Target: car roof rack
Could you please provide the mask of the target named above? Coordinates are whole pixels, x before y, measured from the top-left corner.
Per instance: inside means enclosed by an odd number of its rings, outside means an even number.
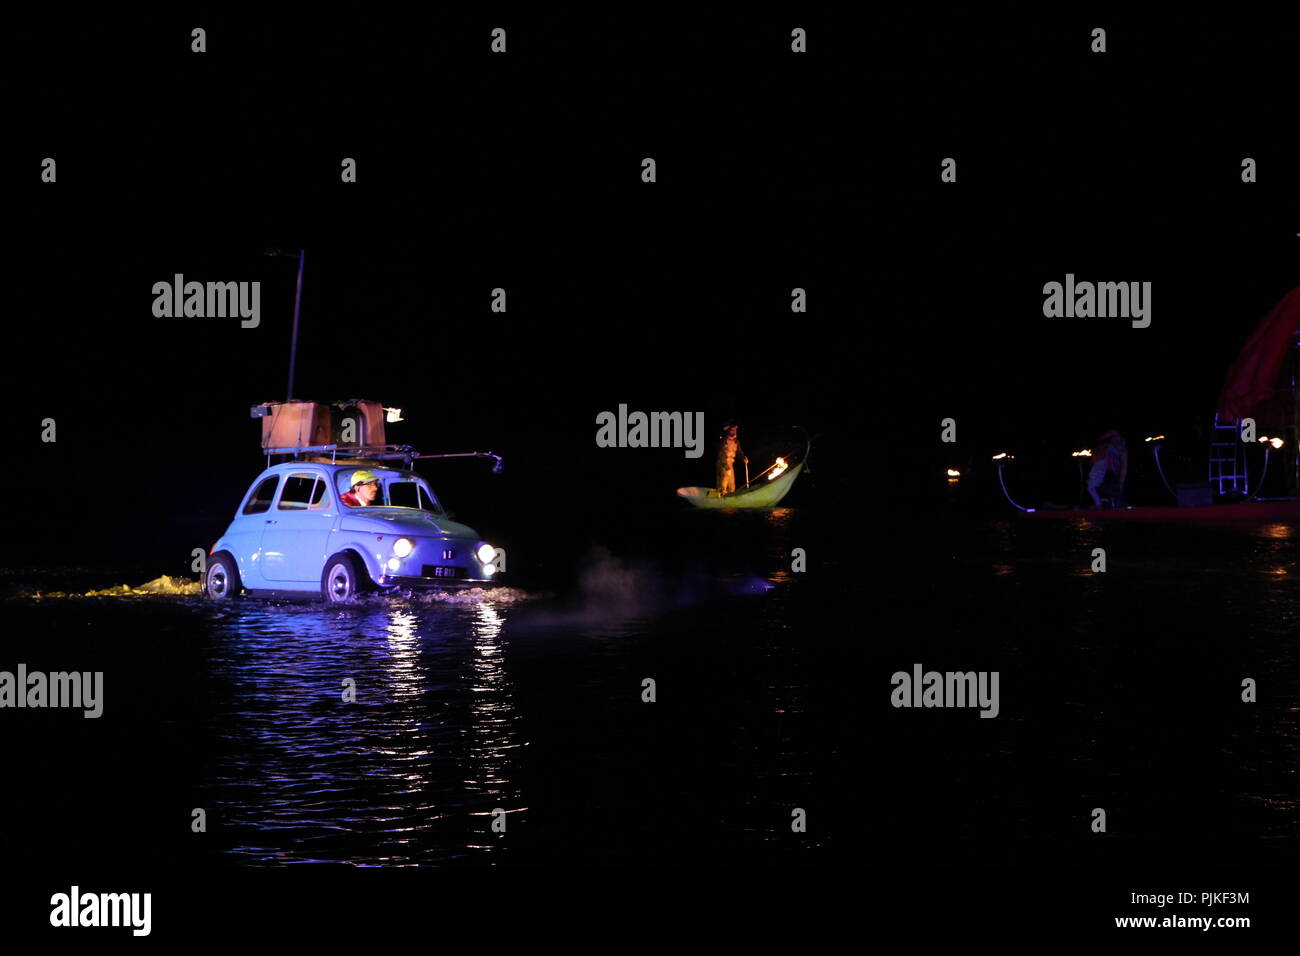
[[[282,456],[290,460],[298,459],[304,455],[311,455],[313,460],[319,461],[324,460],[335,463],[341,460],[347,462],[356,460],[367,461],[404,461],[408,466],[415,458],[420,457],[418,450],[409,445],[359,445],[327,444],[322,445],[276,447],[263,449],[269,464],[272,456]]]
[[[286,447],[265,449],[269,468],[271,456],[283,456],[289,460],[305,460],[319,463],[344,464],[393,461],[403,461],[409,470],[414,460],[474,457],[490,458],[494,460],[493,473],[500,473],[503,469],[503,458],[490,451],[484,452],[433,454],[421,454],[411,445],[347,445],[331,444],[327,445]],[[309,458],[301,459],[302,454],[308,454]]]

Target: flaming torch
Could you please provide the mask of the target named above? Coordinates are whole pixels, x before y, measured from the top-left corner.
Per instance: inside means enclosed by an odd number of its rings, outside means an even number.
[[[1277,437],[1262,436],[1257,440],[1265,446],[1265,455],[1264,466],[1254,492],[1248,496],[1252,499],[1257,497],[1259,491],[1262,487],[1268,468],[1272,451],[1283,448],[1284,440]]]

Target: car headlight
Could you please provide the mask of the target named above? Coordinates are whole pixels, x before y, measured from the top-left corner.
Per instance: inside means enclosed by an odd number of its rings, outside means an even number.
[[[414,546],[412,541],[403,537],[396,540],[393,547],[393,552],[396,557],[403,558],[409,555],[412,551]]]
[[[490,563],[496,554],[496,549],[492,546],[486,543],[481,545],[477,552],[477,556],[480,562],[484,564]]]

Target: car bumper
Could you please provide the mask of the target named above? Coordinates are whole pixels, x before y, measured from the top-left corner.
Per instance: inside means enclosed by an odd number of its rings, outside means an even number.
[[[389,587],[422,588],[439,589],[481,587],[494,584],[500,575],[489,577],[426,577],[403,575],[383,574],[377,582],[380,586]]]

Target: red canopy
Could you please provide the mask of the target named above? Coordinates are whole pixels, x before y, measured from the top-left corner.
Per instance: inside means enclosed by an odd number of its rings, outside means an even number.
[[[1260,403],[1273,395],[1278,386],[1278,376],[1287,352],[1291,348],[1300,325],[1300,285],[1288,292],[1255,329],[1230,368],[1218,398],[1217,407],[1220,416],[1235,419],[1250,416]]]

